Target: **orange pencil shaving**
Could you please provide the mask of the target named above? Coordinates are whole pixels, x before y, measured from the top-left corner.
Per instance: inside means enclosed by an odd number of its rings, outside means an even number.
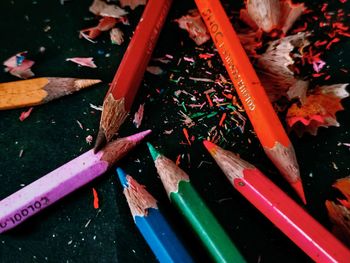
[[[92,187],[94,200],[93,203],[93,205],[95,209],[98,209],[99,207],[99,200],[97,192],[94,187],[93,189]]]
[[[224,122],[224,121],[226,118],[226,113],[224,113],[221,118],[220,123],[219,121],[219,126],[222,126]]]
[[[207,99],[210,106],[211,107],[213,107],[213,103],[209,95],[208,94],[207,92],[206,94],[205,94]]]
[[[195,0],[201,15],[208,28],[214,43],[221,57],[249,118],[260,141],[266,153],[284,177],[292,186],[302,199],[305,204],[306,202],[300,176],[299,167],[295,155],[294,149],[265,92],[248,58],[219,0]]]
[[[191,145],[191,142],[190,141],[188,132],[186,128],[183,128],[183,132],[186,139],[189,145]]]

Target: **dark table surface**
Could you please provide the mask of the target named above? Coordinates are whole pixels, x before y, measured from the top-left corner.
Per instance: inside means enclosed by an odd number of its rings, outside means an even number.
[[[100,78],[104,82],[94,87],[35,108],[27,120],[20,122],[18,118],[23,109],[0,111],[0,200],[93,147],[86,143],[85,138],[89,135],[96,137],[101,113],[91,108],[89,104],[101,105],[105,94],[124,53],[144,7],[139,7],[129,15],[130,26],[122,26],[126,40],[122,46],[111,45],[107,32],[103,34],[95,45],[78,38],[78,30],[97,24],[93,14],[89,13],[88,8],[92,1],[68,1],[63,5],[58,1],[33,0],[29,1],[7,0],[0,2],[0,62],[18,52],[28,50],[29,57],[36,61],[33,70],[37,77],[44,76],[89,78]],[[175,57],[169,65],[161,65],[166,74],[156,76],[146,73],[131,114],[120,131],[120,137],[150,128],[154,131],[148,140],[174,161],[178,154],[190,154],[191,162],[182,161],[181,167],[188,172],[195,187],[249,262],[310,262],[309,258],[266,219],[247,201],[234,190],[201,145],[200,140],[196,140],[191,147],[179,143],[183,138],[181,125],[177,114],[179,107],[172,102],[173,93],[179,88],[187,90],[202,84],[188,80],[180,87],[169,80],[169,76],[198,76],[207,69],[203,62],[176,64],[182,56],[195,57],[204,51],[214,52],[210,40],[199,51],[194,43],[173,21],[195,6],[192,1],[175,1],[152,57],[163,57],[166,53]],[[0,236],[0,262],[156,262],[155,258],[134,224],[114,169],[38,214],[14,229]],[[324,204],[325,200],[332,195],[331,185],[335,180],[349,175],[349,148],[339,143],[350,142],[349,133],[350,124],[349,119],[350,102],[347,98],[343,103],[345,110],[337,114],[340,127],[322,128],[317,136],[307,135],[301,138],[290,135],[295,148],[301,169],[301,174],[308,203],[305,209],[327,228],[331,229]],[[199,262],[209,262],[208,257],[181,220],[178,213],[171,208],[148,152],[146,145],[142,144],[118,164],[132,175],[154,195],[177,230]],[[264,154],[248,123],[245,133],[234,135],[234,146],[227,146],[258,167],[295,200],[300,203],[297,197],[279,175]],[[65,62],[66,57],[94,57],[98,68],[92,69]],[[140,103],[145,103],[145,115],[141,128],[137,130],[132,124],[133,114]],[[338,46],[349,68],[349,41],[342,41]],[[100,201],[100,209],[93,209],[92,187],[97,190]],[[0,82],[18,80],[10,74],[0,71]],[[226,74],[216,52],[213,62],[218,71]],[[346,76],[331,80],[336,82],[348,82],[350,78]],[[335,70],[340,53],[334,53],[333,64]],[[166,129],[175,129],[171,135],[162,134]],[[44,46],[46,51],[42,54],[37,51]],[[228,1],[223,1],[227,9],[231,8]],[[79,127],[77,120],[82,124],[83,130]],[[18,156],[23,149],[23,157]],[[151,65],[160,65],[153,61]]]

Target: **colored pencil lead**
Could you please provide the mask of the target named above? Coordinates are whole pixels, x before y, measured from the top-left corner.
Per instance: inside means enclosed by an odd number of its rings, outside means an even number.
[[[140,142],[146,136],[152,131],[148,130],[127,137],[118,139],[108,144],[99,153],[94,154],[92,150],[86,152],[74,159],[19,190],[11,195],[0,201],[0,233],[10,229],[14,227],[45,208],[52,204],[106,172],[113,164],[123,157]]]
[[[207,149],[235,189],[236,189],[277,227],[291,240],[316,262],[348,262],[350,257],[350,251],[328,231],[280,189],[275,185],[255,167],[249,163],[241,159],[233,153],[223,149],[213,143],[208,141],[203,141],[204,145]]]
[[[190,183],[189,176],[172,161],[161,154],[149,143],[147,143],[150,152],[155,164],[158,173],[165,189],[171,201],[180,212],[197,235],[212,258],[216,262],[245,262],[244,258],[241,255],[209,209],[203,201],[197,192]]]
[[[123,192],[126,198],[135,223],[139,230],[157,258],[161,263],[176,262],[180,262],[189,263],[193,262],[192,258],[187,251],[166,219],[158,208],[156,199],[152,195],[148,193],[144,186],[140,184],[129,175],[126,174],[121,168],[117,168],[118,177],[124,189]]]

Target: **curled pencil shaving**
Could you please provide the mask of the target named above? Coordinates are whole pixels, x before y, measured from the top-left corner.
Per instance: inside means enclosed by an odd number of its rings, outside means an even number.
[[[256,30],[261,30],[267,33],[269,33],[275,29],[280,30],[285,34],[291,28],[294,23],[300,16],[305,10],[304,4],[294,4],[289,0],[248,0],[250,1],[245,1],[246,9],[242,9],[240,12],[240,19],[253,29]]]
[[[288,110],[286,118],[287,125],[296,132],[298,136],[302,136],[306,132],[307,132],[313,135],[317,135],[318,128],[321,127],[340,126],[336,118],[336,113],[344,108],[341,106],[341,100],[349,96],[349,94],[346,90],[347,84],[333,84],[333,85],[317,87],[307,95],[305,102],[301,105],[294,103]]]
[[[114,44],[121,45],[124,41],[124,35],[122,31],[118,28],[114,28],[112,29],[111,29],[110,33],[110,37],[112,44]]]
[[[84,66],[92,68],[96,68],[98,67],[94,64],[93,59],[92,57],[75,57],[73,58],[67,58],[66,61],[70,61],[75,63],[81,66]]]
[[[20,121],[22,122],[29,117],[31,113],[34,108],[32,107],[30,108],[26,111],[22,112],[19,118]]]
[[[138,128],[141,126],[141,125],[144,114],[144,104],[140,104],[138,111],[136,112],[134,116],[133,123],[137,129]]]
[[[204,43],[210,39],[210,36],[204,23],[197,9],[192,9],[191,11],[190,9],[188,15],[183,16],[178,19],[174,21],[178,23],[180,28],[183,29],[187,30],[189,34],[189,37],[194,40],[197,45],[200,45]]]
[[[290,55],[293,51],[302,49],[310,43],[307,39],[308,34],[304,33],[300,33],[270,42],[266,51],[258,57],[256,66],[259,77],[271,101],[274,102],[282,97],[286,97],[290,99],[292,94],[288,95],[289,89],[295,85],[300,86],[302,82],[298,83],[300,81],[295,75],[292,69],[294,62],[294,56],[300,56],[297,54]]]
[[[96,38],[101,34],[101,32],[110,30],[111,29],[116,25],[118,21],[116,18],[110,17],[102,17],[99,21],[98,25],[97,26],[85,29],[82,29],[80,32],[80,37],[83,37],[88,40],[91,41]]]
[[[10,74],[23,79],[26,79],[34,76],[34,74],[31,70],[31,68],[34,64],[34,61],[26,59],[27,54],[28,52],[27,51],[23,51],[23,52],[18,53],[10,58],[3,62],[3,65],[6,66],[5,71],[10,73]]]
[[[238,36],[242,45],[246,52],[249,57],[257,58],[260,56],[257,54],[257,50],[262,47],[262,43],[260,37],[261,39],[261,34],[253,30],[245,30],[243,31],[241,30],[237,32],[237,34]]]
[[[119,0],[120,5],[124,8],[124,7],[129,6],[133,11],[137,6],[141,5],[145,5],[147,1],[145,0]]]
[[[157,209],[157,201],[146,191],[145,186],[140,184],[131,177],[128,174],[126,178],[128,183],[128,187],[124,188],[124,193],[128,201],[131,212],[134,218],[137,216],[147,216],[149,208],[153,208]]]
[[[325,203],[326,207],[328,211],[328,215],[330,219],[333,224],[332,232],[340,239],[350,248],[350,188],[350,177],[346,177],[338,180],[336,182],[333,186],[341,192],[346,199],[342,199],[338,198],[337,202],[328,200]]]
[[[125,11],[125,10],[116,5],[112,4],[108,4],[104,1],[100,0],[94,0],[92,4],[89,8],[89,11],[96,15],[110,17],[119,18],[129,13]]]

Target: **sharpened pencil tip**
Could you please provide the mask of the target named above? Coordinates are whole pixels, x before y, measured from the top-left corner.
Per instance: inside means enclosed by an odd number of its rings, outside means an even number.
[[[119,178],[120,182],[124,188],[127,188],[129,186],[126,176],[127,178],[127,174],[122,169],[118,167],[116,170]]]
[[[203,143],[206,148],[209,152],[210,154],[214,154],[215,152],[215,150],[217,146],[213,143],[209,141],[205,140],[204,139]]]
[[[147,131],[143,131],[133,135],[127,137],[127,139],[136,143],[142,140],[149,134],[153,131],[151,130],[145,130]]]
[[[103,148],[107,142],[107,140],[103,130],[100,129],[98,133],[94,148],[94,152],[95,154]]]
[[[147,141],[147,145],[153,160],[155,161],[158,157],[159,155],[160,157],[160,153],[153,147],[153,145],[148,142]]]
[[[303,188],[301,180],[297,180],[297,181],[291,184],[294,189],[299,196],[302,200],[305,205],[307,204]]]

